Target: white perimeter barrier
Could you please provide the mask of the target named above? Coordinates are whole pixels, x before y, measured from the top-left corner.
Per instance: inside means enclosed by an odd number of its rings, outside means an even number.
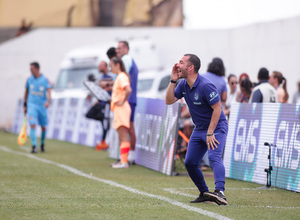
[[[152,99],[138,98],[138,105],[136,106],[135,119],[136,143],[136,163],[163,173],[169,175],[174,175],[175,143],[177,139],[178,123],[180,104],[178,103],[168,106],[161,99]],[[84,145],[94,147],[97,141],[101,140],[102,136],[102,130],[101,123],[95,120],[87,119],[85,115],[92,103],[85,99],[75,98],[64,98],[60,99],[53,99],[48,111],[48,123],[46,137],[50,139],[56,139]],[[118,136],[115,130],[111,129],[108,136],[109,152],[111,158],[119,158],[119,149]],[[19,133],[23,120],[23,102],[20,98],[18,102],[17,108],[12,129],[12,133]],[[38,126],[36,133],[40,137],[40,126]],[[27,132],[29,133],[29,124]]]

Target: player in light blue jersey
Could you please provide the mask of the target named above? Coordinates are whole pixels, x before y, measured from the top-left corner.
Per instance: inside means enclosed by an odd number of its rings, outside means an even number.
[[[40,65],[36,62],[32,62],[30,65],[30,69],[32,76],[27,79],[26,84],[26,88],[24,96],[24,113],[27,114],[30,127],[30,134],[32,145],[32,149],[31,153],[37,153],[37,144],[35,128],[37,123],[42,127],[41,139],[40,148],[41,152],[45,152],[44,142],[46,134],[46,126],[48,122],[47,111],[48,106],[49,108],[51,97],[51,93],[50,84],[47,78],[45,78],[43,74],[40,73]]]
[[[193,132],[189,141],[185,161],[185,165],[190,177],[200,192],[199,197],[190,202],[197,203],[209,201],[213,201],[220,205],[227,205],[227,201],[224,195],[225,185],[225,169],[222,158],[222,155],[227,135],[228,128],[227,121],[221,107],[219,95],[217,89],[211,81],[198,73],[201,65],[200,59],[195,54],[185,54],[179,62],[174,65],[171,75],[171,80],[166,93],[166,104],[172,104],[183,97],[188,105],[192,119],[195,125]],[[215,180],[215,192],[209,192],[202,172],[199,166],[204,154],[208,151],[209,164],[212,166]],[[178,79],[183,79],[176,85]]]

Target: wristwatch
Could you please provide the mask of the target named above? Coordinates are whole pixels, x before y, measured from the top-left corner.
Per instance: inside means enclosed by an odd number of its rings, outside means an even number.
[[[176,84],[177,82],[178,81],[170,80],[170,83],[172,83]]]

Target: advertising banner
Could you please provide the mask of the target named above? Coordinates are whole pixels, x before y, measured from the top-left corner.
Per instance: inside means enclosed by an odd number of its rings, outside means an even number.
[[[146,167],[163,173],[169,175],[173,175],[174,163],[175,143],[177,138],[179,110],[181,108],[179,103],[167,106],[163,100],[157,99],[138,98],[138,105],[136,106],[135,117],[136,147],[135,151],[136,155],[136,163]],[[92,147],[95,147],[97,141],[102,140],[102,129],[100,121],[89,119],[84,116],[92,106],[92,103],[86,99],[81,98],[61,98],[59,99],[53,99],[48,110],[48,123],[46,137],[50,139],[54,139],[66,141]],[[109,157],[119,159],[119,149],[118,134],[111,126],[107,138],[107,142],[109,145]],[[12,132],[18,134],[22,128],[23,118],[23,101],[19,99],[12,130]],[[40,137],[40,126],[37,126],[36,133]],[[30,132],[29,125],[27,125],[27,135]],[[111,118],[111,125],[113,124],[113,118]]]
[[[266,169],[270,168],[269,163],[271,163],[271,186],[273,186],[294,191],[300,192],[300,113],[300,104],[261,103],[250,104],[236,103],[231,109],[229,124],[229,130],[224,155],[224,162],[226,170],[226,177],[235,179],[263,184],[267,184],[267,174]]]

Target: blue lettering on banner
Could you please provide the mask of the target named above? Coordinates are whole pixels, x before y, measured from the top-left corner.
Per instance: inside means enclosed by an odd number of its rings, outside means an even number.
[[[253,176],[256,164],[259,140],[261,124],[262,109],[262,105],[249,104],[241,103],[236,123],[236,127],[234,135],[233,147],[231,159],[230,177],[232,178],[249,181],[252,181]],[[245,169],[241,169],[242,166]]]
[[[299,109],[300,105],[281,105],[280,114],[279,112],[278,117],[274,139],[274,145],[277,145],[272,150],[272,162],[273,168],[272,183],[274,183],[274,186],[291,190],[296,191],[299,185],[300,173],[300,118]]]

